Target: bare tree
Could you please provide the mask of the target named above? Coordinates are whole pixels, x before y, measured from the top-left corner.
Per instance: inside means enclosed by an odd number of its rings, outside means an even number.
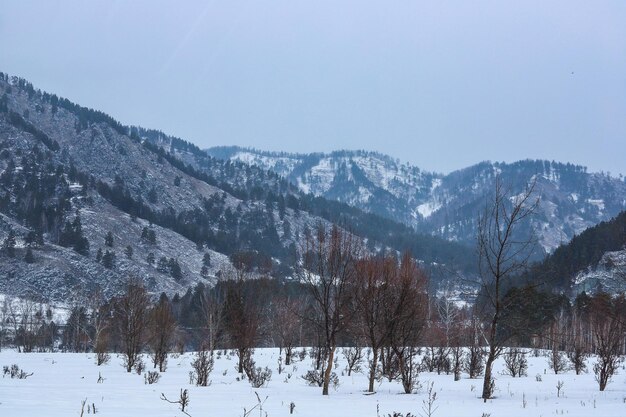
[[[177,330],[177,324],[174,317],[170,303],[166,296],[162,295],[159,301],[150,312],[150,319],[148,344],[152,352],[153,363],[155,368],[158,366],[160,372],[164,372],[167,365],[167,356],[171,348],[173,340]]]
[[[606,294],[599,294],[593,299],[592,316],[592,326],[596,353],[598,357],[594,368],[594,372],[599,385],[599,390],[603,392],[610,380],[616,372],[621,359],[621,355],[623,351],[624,339],[624,333],[626,329],[626,298],[622,295],[614,299]]]
[[[394,276],[391,284],[390,295],[387,302],[386,315],[386,322],[389,344],[394,355],[398,362],[398,368],[403,388],[405,393],[411,393],[415,386],[419,368],[414,359],[418,351],[417,347],[426,322],[428,306],[428,298],[426,293],[427,281],[425,274],[407,252],[403,257],[397,272]]]
[[[244,364],[251,356],[254,348],[259,338],[261,330],[261,313],[258,305],[249,293],[250,289],[245,287],[245,283],[247,271],[240,265],[235,271],[231,271],[234,275],[230,280],[226,281],[226,295],[223,309],[224,325],[230,344],[237,352],[239,360],[238,363],[238,372],[242,374],[245,370]]]
[[[41,321],[41,316],[37,314],[38,310],[37,303],[33,300],[29,298],[21,298],[17,304],[17,308],[12,314],[15,325],[16,325],[15,340],[19,350],[23,352],[31,352],[34,350],[36,343],[36,330]]]
[[[2,307],[0,307],[0,352],[5,342],[5,340],[7,331],[6,326],[10,321],[9,308],[10,299],[8,296],[4,296],[2,304]]]
[[[353,235],[342,230],[335,225],[329,230],[321,224],[317,228],[315,238],[309,237],[306,241],[301,278],[308,285],[313,301],[312,305],[314,310],[312,317],[314,324],[320,331],[327,356],[327,361],[323,375],[322,395],[328,395],[330,381],[338,337],[344,330],[347,322],[351,319],[354,312],[350,307],[351,297],[351,289],[353,285],[355,276],[354,262],[360,253],[360,244]]]
[[[203,287],[199,296],[201,316],[201,324],[203,324],[205,329],[204,340],[201,344],[207,349],[212,351],[217,348],[219,342],[222,338],[224,330],[224,303],[222,294],[215,291],[207,291]]]
[[[90,326],[92,330],[92,339],[91,343],[96,355],[96,364],[99,366],[109,361],[110,357],[108,352],[111,327],[111,304],[106,302],[101,291],[96,290],[89,299],[90,321]]]
[[[126,293],[115,302],[115,320],[121,340],[124,358],[124,364],[127,372],[131,372],[138,360],[145,341],[145,333],[148,322],[148,310],[150,302],[146,291],[142,284],[135,280],[130,280],[126,285]]]
[[[300,317],[302,316],[301,310],[302,310],[300,301],[293,300],[286,297],[282,297],[275,300],[272,307],[272,326],[275,334],[278,339],[279,349],[285,351],[285,365],[290,365],[292,361],[293,350],[300,338],[299,336],[302,325]]]
[[[477,242],[478,246],[479,264],[483,293],[486,299],[488,309],[485,314],[487,323],[486,339],[488,346],[482,397],[485,401],[491,397],[493,389],[492,368],[494,362],[502,352],[507,337],[504,333],[499,331],[501,317],[507,306],[503,301],[509,279],[527,268],[532,251],[534,239],[521,236],[521,226],[533,213],[538,202],[532,199],[534,183],[526,187],[522,193],[511,197],[498,175],[495,180],[494,193],[486,205],[484,212],[479,216]]]
[[[75,352],[83,352],[87,351],[90,339],[89,322],[88,310],[85,305],[75,304],[70,311],[70,314],[67,320],[65,330],[63,334],[64,338],[64,345],[66,349]]]
[[[380,352],[382,347],[388,340],[388,333],[385,318],[385,312],[388,302],[390,286],[397,269],[396,260],[392,258],[368,257],[357,262],[356,267],[357,281],[355,295],[356,306],[358,310],[360,335],[372,349],[372,358],[369,362],[368,392],[374,392],[374,384],[376,377]]]
[[[579,312],[574,310],[571,315],[569,322],[569,326],[567,336],[567,350],[566,355],[577,375],[579,375],[586,370],[586,360],[589,354],[583,335],[583,333],[587,323],[580,316]]]
[[[191,364],[194,371],[193,377],[197,386],[209,386],[209,376],[213,369],[214,365],[214,360],[213,351],[206,346],[204,344],[196,354],[194,359]]]

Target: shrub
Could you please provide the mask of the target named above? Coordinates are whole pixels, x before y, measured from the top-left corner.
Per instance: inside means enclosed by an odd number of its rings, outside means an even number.
[[[507,351],[503,356],[505,364],[505,371],[502,373],[509,375],[513,377],[518,377],[527,376],[528,362],[527,364],[526,353],[522,349],[512,348]]]
[[[156,371],[148,371],[148,372],[144,374],[144,383],[147,384],[153,384],[157,383],[160,379],[161,375]]]

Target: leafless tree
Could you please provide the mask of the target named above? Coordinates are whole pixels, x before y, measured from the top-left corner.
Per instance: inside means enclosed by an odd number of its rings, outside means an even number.
[[[425,274],[407,252],[403,257],[397,272],[394,276],[387,304],[386,322],[389,338],[389,344],[395,357],[398,361],[398,367],[404,392],[411,393],[414,389],[419,369],[414,360],[417,353],[421,335],[426,323],[428,300],[426,292],[427,282]]]
[[[485,349],[481,342],[483,339],[483,335],[481,329],[480,321],[475,316],[471,318],[470,324],[467,329],[468,352],[465,358],[465,362],[464,366],[470,378],[477,378],[483,373],[484,367],[484,363]]]
[[[7,331],[6,327],[10,320],[9,311],[9,307],[10,297],[6,296],[3,299],[2,305],[0,308],[0,352],[5,342],[5,338],[7,337]]]
[[[281,353],[285,350],[285,365],[290,365],[292,361],[293,350],[300,338],[300,333],[302,326],[302,304],[300,300],[294,300],[287,297],[281,297],[274,300],[271,313],[272,319],[272,326],[278,342]]]
[[[624,334],[626,330],[626,299],[623,294],[613,300],[608,294],[601,294],[594,297],[592,309],[592,326],[596,353],[598,358],[594,368],[594,372],[599,385],[599,390],[604,391],[609,381],[616,372],[621,359],[624,343]]]
[[[307,239],[303,257],[302,268],[300,272],[302,280],[308,285],[313,301],[312,305],[314,310],[312,317],[315,325],[320,331],[327,354],[327,363],[324,369],[323,395],[328,395],[331,375],[338,337],[345,329],[346,324],[353,317],[354,309],[350,308],[351,298],[355,275],[354,263],[360,254],[361,245],[353,235],[342,230],[335,225],[329,230],[324,226],[320,224],[317,228],[315,236]]]
[[[372,358],[369,362],[368,387],[368,392],[374,392],[374,384],[377,374],[377,370],[381,349],[388,340],[388,331],[385,319],[385,313],[390,294],[390,286],[393,281],[392,277],[396,274],[397,264],[396,260],[390,257],[383,258],[379,257],[368,257],[357,262],[356,267],[357,276],[355,298],[359,319],[357,328],[360,335],[370,347],[372,352]]]
[[[108,352],[109,346],[108,347],[111,328],[111,304],[107,303],[101,291],[97,290],[88,298],[90,316],[89,320],[92,331],[92,337],[91,344],[96,354],[96,364],[99,366],[109,361],[110,357]]]
[[[260,307],[253,298],[244,284],[247,278],[247,271],[244,266],[238,266],[235,270],[230,272],[231,277],[226,282],[226,293],[225,302],[223,308],[223,318],[225,331],[228,336],[230,345],[236,350],[239,358],[238,365],[238,373],[244,373],[244,362],[250,357],[255,346],[259,338],[261,330],[261,314]]]
[[[437,310],[438,318],[445,335],[445,346],[448,347],[451,345],[450,341],[452,333],[459,320],[460,312],[453,300],[453,293],[448,285],[442,290],[442,296],[437,301]]]
[[[507,338],[500,330],[502,313],[508,308],[503,301],[509,279],[526,269],[532,252],[534,240],[530,237],[523,237],[520,229],[525,221],[533,214],[537,205],[537,200],[533,199],[534,183],[526,187],[520,194],[512,196],[502,183],[501,179],[498,175],[495,180],[494,192],[478,220],[478,233],[477,238],[480,274],[482,281],[482,289],[485,296],[488,309],[485,313],[485,317],[487,324],[486,339],[488,346],[482,397],[485,401],[490,398],[493,390],[492,369],[494,362],[502,352]]]
[[[145,341],[145,333],[149,318],[148,312],[150,301],[146,291],[142,284],[136,280],[130,279],[126,285],[125,293],[115,303],[115,321],[119,334],[124,356],[124,364],[127,372],[131,372],[138,360]]]
[[[212,371],[214,366],[214,362],[213,351],[208,348],[207,346],[203,345],[195,355],[195,357],[192,363],[192,367],[194,370],[194,375],[195,382],[197,386],[209,386],[209,376]]]
[[[206,329],[206,333],[204,336],[205,341],[203,344],[210,350],[216,349],[221,338],[224,328],[223,322],[224,316],[224,304],[215,292],[204,290],[201,295],[201,309]]]
[[[504,355],[504,364],[505,368],[504,372],[509,375],[513,377],[519,377],[526,376],[527,374],[528,365],[526,357],[526,353],[523,349],[519,348],[509,348]]]
[[[345,358],[347,364],[346,368],[348,377],[353,372],[360,372],[360,364],[363,358],[363,346],[350,346],[352,347],[343,348],[342,352]]]
[[[23,352],[32,352],[36,345],[36,332],[38,327],[41,323],[42,314],[37,312],[41,310],[41,309],[34,300],[27,297],[19,299],[16,306],[11,306],[11,315],[14,321],[16,327],[15,338],[18,349]]]
[[[586,360],[589,355],[589,350],[586,345],[583,334],[587,331],[585,329],[586,325],[581,318],[578,312],[575,309],[570,316],[567,338],[567,348],[566,355],[577,375],[580,375],[581,373],[586,371]]]
[[[175,320],[169,300],[165,297],[161,297],[159,301],[153,308],[150,313],[148,344],[152,352],[153,363],[155,368],[158,366],[160,372],[165,372],[167,364],[167,356],[171,349],[172,343],[177,330],[177,324]]]

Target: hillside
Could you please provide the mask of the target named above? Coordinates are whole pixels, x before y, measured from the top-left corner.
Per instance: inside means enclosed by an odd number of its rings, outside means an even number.
[[[338,223],[366,240],[370,251],[410,251],[427,265],[434,262],[467,271],[473,268],[472,251],[466,247],[426,235],[420,235],[406,226],[337,202],[304,194],[276,174],[257,167],[210,157],[190,143],[154,130],[125,126],[103,113],[82,107],[62,98],[36,89],[25,80],[0,73],[0,240],[5,243],[0,264],[0,292],[59,299],[98,288],[110,294],[131,274],[142,278],[152,292],[181,292],[201,281],[211,286],[235,257],[243,258],[253,271],[278,277],[292,277],[296,255],[310,230],[320,224]]]
[[[504,183],[510,185],[513,195],[521,191],[523,186],[536,178],[537,184],[536,190],[540,203],[532,224],[527,225],[535,230],[541,247],[549,253],[587,228],[612,217],[626,208],[626,184],[623,179],[600,173],[589,173],[585,167],[564,163],[528,160],[508,164],[485,162],[445,175],[427,172],[379,153],[362,151],[339,151],[330,153],[300,154],[276,153],[236,147],[218,147],[207,150],[208,154],[218,158],[243,162],[276,172],[305,192],[346,203],[370,212],[408,225],[421,232],[460,242],[472,243],[476,234],[475,221],[496,174],[500,174]]]
[[[572,239],[569,243],[560,247],[556,250],[542,262],[536,265],[532,269],[524,278],[531,282],[544,284],[545,288],[549,290],[562,290],[571,291],[571,295],[575,295],[583,291],[592,292],[603,290],[616,293],[626,290],[626,212],[623,212],[609,221],[603,222],[586,230]]]

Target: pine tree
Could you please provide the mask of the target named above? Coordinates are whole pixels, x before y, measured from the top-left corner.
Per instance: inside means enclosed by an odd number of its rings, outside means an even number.
[[[125,254],[128,259],[132,259],[133,254],[133,250],[132,246],[128,245],[125,249]]]
[[[115,267],[116,256],[114,251],[112,251],[106,250],[102,257],[102,264],[105,268],[110,269],[114,269]]]
[[[183,277],[181,268],[177,260],[173,258],[169,258],[169,271],[171,276],[177,281],[181,280]]]
[[[26,252],[24,257],[24,261],[29,264],[35,263],[34,262],[34,258],[32,250],[30,246],[28,248],[27,246]]]
[[[147,261],[149,265],[154,265],[155,261],[155,256],[153,252],[150,252],[147,257]]]
[[[114,240],[113,235],[111,231],[108,231],[108,232],[105,237],[105,245],[109,247],[113,247]]]
[[[146,227],[145,226],[142,230],[141,236],[141,240],[147,243],[152,244],[156,244],[156,233],[153,229]]]
[[[15,249],[16,243],[15,232],[11,228],[8,235],[5,239],[3,243],[3,247],[6,253],[9,257],[14,257],[15,255]]]
[[[169,263],[166,257],[161,257],[158,262],[157,265],[157,270],[160,272],[164,273],[168,273],[169,271]]]

